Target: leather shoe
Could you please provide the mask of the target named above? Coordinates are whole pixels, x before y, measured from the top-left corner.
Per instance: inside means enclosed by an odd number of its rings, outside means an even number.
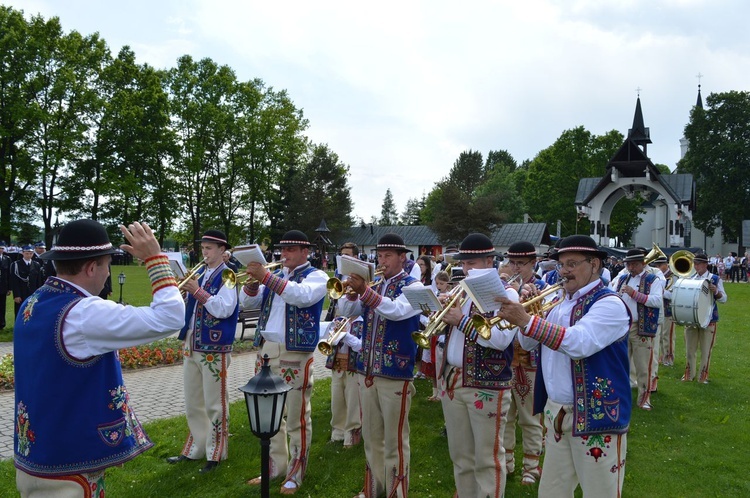
[[[217,466],[218,468],[219,462],[217,461],[208,461],[203,468],[202,467],[199,471],[200,474],[204,474],[213,471]]]
[[[180,456],[169,457],[166,459],[167,463],[172,464],[174,464],[186,461],[194,461],[194,460],[184,455],[178,455]]]

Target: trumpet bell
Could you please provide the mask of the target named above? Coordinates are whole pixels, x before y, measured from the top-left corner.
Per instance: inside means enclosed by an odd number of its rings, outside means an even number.
[[[345,287],[342,281],[337,278],[333,277],[327,280],[326,286],[327,292],[330,299],[340,299],[345,293]]]
[[[647,265],[659,258],[668,259],[666,255],[659,247],[656,243],[653,243],[653,247],[645,257],[644,260],[644,264]]]

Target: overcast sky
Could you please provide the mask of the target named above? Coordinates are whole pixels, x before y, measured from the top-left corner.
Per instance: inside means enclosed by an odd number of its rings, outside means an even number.
[[[419,198],[447,173],[462,150],[508,150],[519,163],[551,145],[564,130],[582,126],[597,136],[615,128],[625,135],[632,122],[638,88],[653,144],[647,149],[651,160],[673,168],[680,157],[679,141],[696,99],[700,72],[704,100],[711,92],[747,91],[750,66],[750,3],[743,0],[492,1],[363,1],[135,0],[124,2],[86,0],[4,1],[29,15],[58,16],[65,31],[99,32],[115,55],[124,44],[132,47],[139,61],[160,68],[174,67],[179,56],[207,57],[233,68],[240,80],[259,78],[276,90],[284,89],[309,121],[308,135],[315,143],[326,143],[350,169],[354,215],[366,219],[379,215],[386,189],[390,187],[400,214],[409,198]]]

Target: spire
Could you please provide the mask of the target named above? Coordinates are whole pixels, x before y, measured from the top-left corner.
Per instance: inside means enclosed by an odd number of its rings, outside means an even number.
[[[636,145],[640,145],[644,146],[644,153],[645,151],[646,144],[652,143],[650,137],[649,128],[645,127],[640,98],[638,95],[632,128],[628,132],[628,138],[633,141]]]
[[[696,107],[703,109],[703,106],[701,92],[701,86],[699,83],[698,88],[698,94],[696,103]]]

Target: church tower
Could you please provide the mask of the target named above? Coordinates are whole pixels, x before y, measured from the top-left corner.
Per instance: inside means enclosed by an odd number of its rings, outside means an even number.
[[[681,152],[680,159],[684,158],[686,154],[689,147],[688,140],[683,136],[680,140],[680,144]],[[695,106],[698,108],[703,109],[703,106],[701,92],[701,86],[699,82],[698,87],[698,93],[696,102]]]

